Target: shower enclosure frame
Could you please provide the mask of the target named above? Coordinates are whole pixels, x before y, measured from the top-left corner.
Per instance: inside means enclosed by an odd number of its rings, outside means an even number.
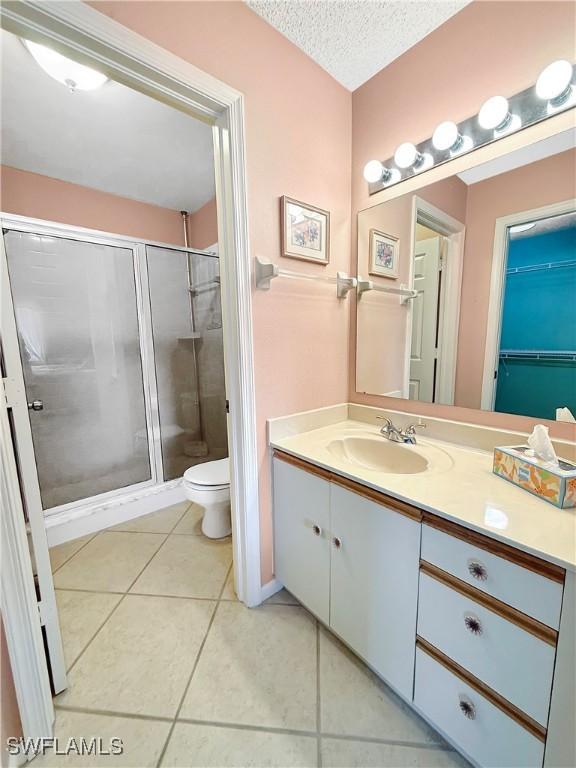
[[[89,515],[110,504],[133,496],[137,498],[178,487],[181,482],[179,478],[165,482],[163,472],[164,468],[157,385],[151,304],[149,289],[147,246],[162,248],[187,254],[193,254],[219,259],[213,252],[95,230],[84,227],[0,212],[0,224],[3,229],[120,248],[131,251],[133,268],[140,355],[142,370],[142,384],[151,477],[146,480],[43,510],[48,529],[83,514]],[[18,339],[12,339],[7,351],[18,349]],[[189,286],[185,285],[182,290],[188,290]]]
[[[258,466],[252,322],[252,286],[248,226],[244,123],[244,98],[242,93],[78,0],[62,3],[45,0],[21,0],[3,4],[0,11],[1,26],[14,34],[47,45],[87,65],[97,67],[119,81],[209,123],[213,129],[220,263],[226,384],[230,410],[228,421],[231,462],[231,488],[235,587],[240,600],[253,607],[280,588],[278,581],[261,584]],[[10,556],[2,559],[3,619],[25,738],[47,736],[53,734],[54,711],[47,686],[46,661],[38,649],[38,624],[47,625],[40,602],[36,602],[21,504],[6,504],[12,536],[2,538]],[[3,382],[4,392],[0,400],[0,421],[4,431],[9,417],[28,418],[21,395],[8,380]],[[48,592],[53,591],[45,529],[36,508],[34,527],[37,533],[35,545],[43,565],[44,583]],[[13,496],[18,490],[18,476],[10,446],[7,456],[2,455],[2,473]],[[27,605],[26,614],[14,607]]]

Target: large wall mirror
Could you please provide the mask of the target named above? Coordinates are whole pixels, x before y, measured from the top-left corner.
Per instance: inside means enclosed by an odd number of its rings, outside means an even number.
[[[576,268],[575,131],[565,131],[433,183],[413,191],[361,211],[358,216],[358,275],[365,289],[358,295],[356,388],[359,392],[550,419],[570,419],[569,411],[576,416]]]

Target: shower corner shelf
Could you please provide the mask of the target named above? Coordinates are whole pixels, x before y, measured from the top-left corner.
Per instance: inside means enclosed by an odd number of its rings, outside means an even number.
[[[189,335],[181,337],[178,338],[178,342],[181,343],[187,343],[193,341],[191,342],[198,340],[202,338],[202,334],[198,332],[194,332]]]

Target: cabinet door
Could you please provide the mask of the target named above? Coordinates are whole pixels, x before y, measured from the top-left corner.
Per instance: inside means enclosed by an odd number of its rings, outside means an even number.
[[[329,619],[330,556],[329,516],[330,486],[328,481],[316,475],[295,467],[275,457],[273,461],[274,535],[274,562],[276,578],[313,613],[327,624]]]
[[[412,699],[414,668],[420,537],[420,523],[371,500],[333,484],[331,488],[331,527],[333,535],[332,549],[330,627],[381,676],[408,699]]]

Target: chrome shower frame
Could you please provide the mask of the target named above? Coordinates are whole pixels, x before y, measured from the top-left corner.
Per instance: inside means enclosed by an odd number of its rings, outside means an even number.
[[[144,481],[43,510],[48,527],[60,520],[69,520],[75,513],[92,514],[105,507],[125,502],[141,495],[153,494],[174,488],[180,484],[180,479],[164,481],[164,474],[157,386],[146,246],[160,247],[187,254],[188,279],[190,275],[190,253],[218,259],[214,253],[145,239],[103,232],[86,228],[4,213],[0,213],[0,222],[2,229],[77,240],[90,243],[124,248],[132,252],[144,399],[151,478]],[[190,283],[183,285],[183,290],[189,290]],[[197,377],[197,364],[194,371]]]

